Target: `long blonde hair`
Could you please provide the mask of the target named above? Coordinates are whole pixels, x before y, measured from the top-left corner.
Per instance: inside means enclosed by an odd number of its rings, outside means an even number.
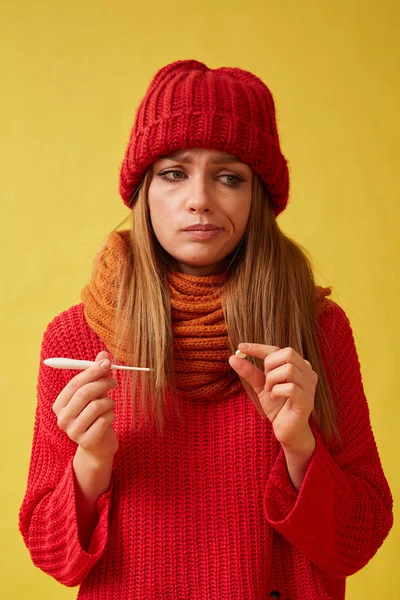
[[[252,199],[248,226],[244,237],[231,259],[228,270],[229,276],[222,298],[223,307],[231,351],[235,351],[242,340],[283,347],[291,347],[310,363],[318,376],[314,408],[312,417],[325,438],[339,437],[334,404],[317,341],[316,320],[317,301],[316,286],[310,259],[306,250],[281,231],[267,199],[267,193],[258,176],[253,172]],[[115,361],[123,356],[122,343],[132,357],[135,365],[152,367],[152,376],[134,373],[131,381],[132,387],[125,390],[132,397],[133,427],[138,427],[138,408],[142,413],[146,424],[150,417],[160,433],[164,430],[166,391],[170,389],[175,410],[179,415],[179,409],[174,397],[173,340],[168,287],[166,279],[168,256],[158,242],[152,230],[147,198],[152,175],[151,166],[144,178],[132,211],[114,231],[130,219],[130,241],[129,260],[120,262],[115,332]],[[242,380],[244,386],[260,414],[264,414],[258,397],[250,386]],[[253,363],[263,370],[262,360],[254,358]]]

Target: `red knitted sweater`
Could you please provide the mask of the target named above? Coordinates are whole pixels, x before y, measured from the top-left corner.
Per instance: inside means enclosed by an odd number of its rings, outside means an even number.
[[[345,578],[363,567],[378,550],[392,526],[392,498],[382,469],[371,427],[355,344],[348,318],[340,307],[332,301],[331,308],[320,315],[322,356],[334,369],[339,397],[338,404],[342,442],[326,445],[316,430],[316,447],[300,491],[296,492],[289,479],[284,456],[267,420],[261,418],[244,391],[227,399],[182,401],[183,420],[171,421],[161,438],[155,429],[132,435],[129,405],[121,400],[121,385],[108,393],[117,403],[115,428],[121,445],[115,458],[111,488],[98,500],[98,522],[87,552],[80,547],[75,510],[75,482],[71,463],[77,446],[58,428],[51,404],[76,371],[54,370],[43,365],[44,358],[58,356],[93,360],[98,352],[107,348],[85,319],[82,303],[73,306],[53,319],[43,337],[37,390],[38,400],[28,484],[20,513],[20,529],[35,565],[67,586],[80,585],[79,600],[264,600],[269,597],[284,600],[343,600],[345,592]],[[122,371],[113,372],[113,376],[120,379]]]

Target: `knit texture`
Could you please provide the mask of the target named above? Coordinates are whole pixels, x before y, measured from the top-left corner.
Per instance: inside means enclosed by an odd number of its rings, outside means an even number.
[[[132,207],[136,193],[148,168],[162,156],[177,150],[198,147],[209,148],[233,154],[246,163],[258,174],[266,187],[273,210],[276,216],[284,210],[288,202],[289,186],[289,174],[287,162],[281,151],[277,127],[274,100],[271,92],[264,82],[251,72],[239,68],[223,67],[212,69],[197,60],[181,60],[166,65],[155,74],[138,108],[120,172],[120,194],[126,205]]]
[[[115,430],[121,445],[115,457],[111,487],[97,502],[99,519],[86,552],[80,545],[76,517],[75,483],[72,461],[77,446],[58,428],[52,405],[58,394],[78,371],[55,370],[43,365],[44,359],[55,356],[94,360],[100,350],[110,350],[87,322],[82,302],[57,315],[47,326],[42,342],[37,389],[37,406],[27,487],[20,513],[20,529],[35,565],[67,586],[79,585],[79,600],[264,600],[272,596],[287,600],[344,600],[345,578],[363,567],[378,550],[392,526],[392,500],[375,444],[353,335],[346,313],[331,300],[319,317],[319,341],[324,364],[332,367],[338,392],[337,403],[342,443],[325,443],[315,429],[316,447],[300,490],[297,494],[289,479],[284,456],[267,419],[262,419],[243,390],[226,398],[180,401],[182,421],[171,414],[162,437],[153,425],[133,434],[131,406],[121,394],[124,372],[112,372],[119,385],[108,393],[116,402]]]
[[[231,354],[226,325],[222,308],[221,293],[224,277],[220,275],[205,277],[198,277],[180,273],[168,273],[168,280],[170,295],[172,329],[174,340],[174,369],[177,381],[177,388],[182,396],[188,398],[223,398],[236,393],[243,388],[239,378],[227,362]]]

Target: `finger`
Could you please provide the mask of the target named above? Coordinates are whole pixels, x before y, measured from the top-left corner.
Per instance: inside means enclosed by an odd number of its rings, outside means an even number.
[[[58,413],[58,426],[65,430],[69,423],[69,422],[77,418],[84,410],[88,405],[98,399],[104,398],[106,395],[108,398],[107,392],[117,386],[117,380],[110,378],[106,378],[86,384],[77,391],[69,402],[67,406],[61,408]]]
[[[69,437],[79,444],[80,439],[94,423],[101,416],[109,412],[114,411],[116,404],[111,398],[107,397],[94,400],[88,404],[79,416],[70,423],[66,430]]]
[[[56,413],[68,404],[75,393],[84,385],[92,381],[95,381],[105,376],[108,376],[110,371],[110,361],[105,368],[101,367],[101,362],[108,356],[104,356],[103,351],[96,356],[103,355],[101,360],[96,360],[94,364],[73,377],[63,389],[57,397],[53,405],[53,409]],[[105,354],[109,354],[105,352]]]
[[[291,383],[286,383],[284,384],[279,384],[274,386],[270,393],[270,398],[275,401],[282,400],[290,400],[292,409],[311,412],[314,403],[314,399],[312,395],[306,393],[295,385]]]
[[[291,383],[287,383],[283,384],[278,384],[273,387],[270,393],[271,400],[275,402],[280,401],[293,400],[299,396],[301,392],[298,387]]]
[[[97,418],[88,430],[83,435],[80,439],[80,446],[85,449],[89,449],[93,447],[98,445],[108,429],[112,424],[115,420],[116,416],[113,411],[110,411]]]
[[[265,383],[265,374],[247,360],[241,359],[232,354],[229,359],[229,364],[237,373],[241,377],[251,385],[256,393],[259,394],[263,391]]]
[[[274,385],[281,383],[293,383],[301,389],[310,391],[311,392],[314,388],[313,382],[308,374],[303,373],[295,366],[291,363],[287,363],[271,370],[267,370],[265,387],[266,391],[270,391]]]
[[[306,365],[306,361],[291,347],[287,347],[267,356],[264,360],[265,371],[269,371],[287,363],[294,365],[302,374],[310,368]]]
[[[267,356],[281,349],[275,346],[255,343],[239,343],[238,346],[239,350],[245,353],[250,356],[257,357],[263,359]]]

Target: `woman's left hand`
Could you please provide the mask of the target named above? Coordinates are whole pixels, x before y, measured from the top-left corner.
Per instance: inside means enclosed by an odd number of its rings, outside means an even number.
[[[278,347],[253,343],[249,344],[239,344],[239,350],[249,356],[261,358],[264,363],[264,373],[247,360],[239,358],[233,355],[229,359],[230,366],[245,380],[251,385],[258,396],[262,407],[267,417],[271,421],[274,433],[277,439],[284,447],[301,448],[312,433],[309,424],[309,418],[314,406],[315,393],[318,377],[316,373],[312,368],[310,362],[304,359],[292,348],[288,347],[282,349]]]

